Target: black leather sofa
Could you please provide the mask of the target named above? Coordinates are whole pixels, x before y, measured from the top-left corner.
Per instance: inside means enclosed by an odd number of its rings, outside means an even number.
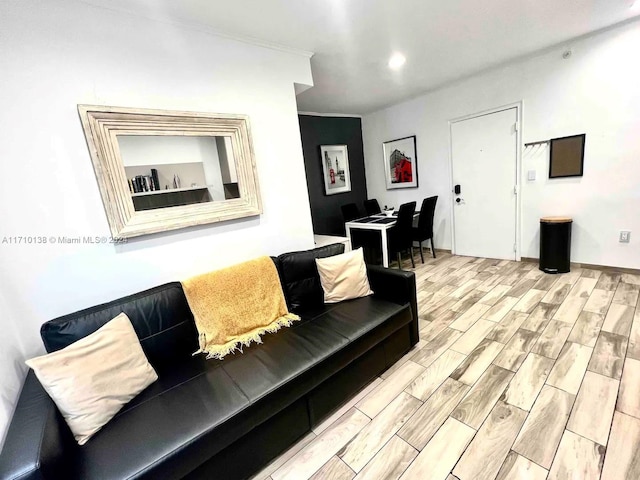
[[[302,316],[302,321],[262,338],[264,343],[245,348],[243,353],[228,356],[222,362],[191,355],[197,348],[195,324],[180,283],[171,283],[46,322],[40,330],[47,352],[55,351],[89,334],[124,310],[131,320],[149,360],[160,378],[126,406],[82,448],[77,445],[56,407],[29,370],[0,458],[0,478],[19,479],[199,479],[226,479],[247,478],[273,459],[341,404],[395,362],[419,340],[414,273],[372,266],[367,269],[374,296],[324,306],[314,258],[340,253],[342,244],[304,252],[287,253],[275,259],[289,308]]]

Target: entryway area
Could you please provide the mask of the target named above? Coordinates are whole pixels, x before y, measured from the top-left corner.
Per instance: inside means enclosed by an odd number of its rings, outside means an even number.
[[[516,104],[450,121],[452,189],[454,193],[452,209],[452,253],[459,255],[510,260],[519,260],[519,211],[518,190],[519,186],[520,138],[519,128],[522,105]]]

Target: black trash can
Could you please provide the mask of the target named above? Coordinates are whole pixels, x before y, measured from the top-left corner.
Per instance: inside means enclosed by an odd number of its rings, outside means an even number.
[[[572,223],[572,219],[568,217],[542,217],[540,220],[540,248],[539,269],[547,273],[566,273],[570,271],[571,230]]]

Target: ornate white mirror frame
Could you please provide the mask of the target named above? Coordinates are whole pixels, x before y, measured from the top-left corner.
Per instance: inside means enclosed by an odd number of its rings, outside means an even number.
[[[262,212],[257,174],[248,117],[244,115],[200,113],[86,105],[79,105],[78,109],[111,231],[114,237],[123,238],[132,237],[192,226],[258,215]],[[238,182],[239,198],[138,211],[135,209],[117,138],[118,135],[230,137]]]

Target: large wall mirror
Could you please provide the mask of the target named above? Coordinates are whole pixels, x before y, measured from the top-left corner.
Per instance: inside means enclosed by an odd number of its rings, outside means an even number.
[[[248,118],[243,115],[215,114],[79,105],[79,111],[111,230],[114,237],[131,237],[191,226],[257,215],[261,213],[261,204]]]

